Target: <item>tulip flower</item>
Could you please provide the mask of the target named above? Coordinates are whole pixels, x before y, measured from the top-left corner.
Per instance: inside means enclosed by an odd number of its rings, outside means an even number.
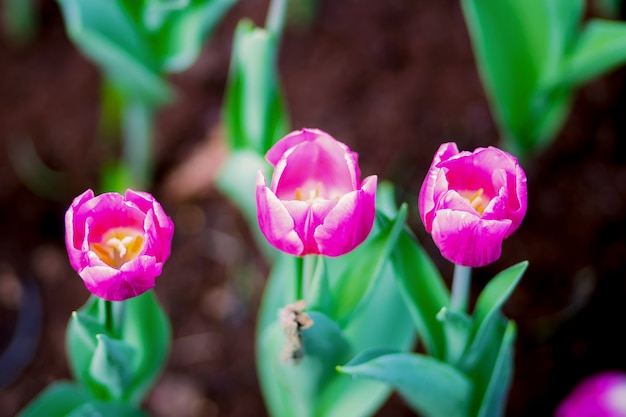
[[[375,215],[376,176],[369,176],[361,182],[357,154],[325,132],[315,129],[304,129],[292,132],[276,143],[266,154],[266,159],[275,167],[270,188],[266,184],[266,179],[260,171],[257,177],[256,194],[258,220],[261,231],[271,244],[282,251],[294,255],[320,254],[330,256],[339,256],[351,251],[365,239],[371,230]]]
[[[578,385],[559,406],[554,417],[626,417],[626,374],[615,371],[607,371],[588,378]]]
[[[163,264],[169,256],[174,227],[173,223],[156,200],[149,193],[127,190],[124,196],[117,193],[105,193],[94,197],[93,190],[88,190],[73,200],[65,216],[66,238],[66,245],[71,265],[83,280],[88,290],[98,297],[111,301],[120,301],[140,295],[154,286],[155,278],[161,274]]]
[[[527,191],[526,176],[515,157],[494,147],[479,148],[472,152],[467,151],[459,152],[455,143],[446,143],[441,145],[436,154],[421,189],[419,197],[419,210],[424,225],[445,258],[456,264],[471,267],[484,266],[500,258],[503,239],[511,235],[520,225],[527,209]]]

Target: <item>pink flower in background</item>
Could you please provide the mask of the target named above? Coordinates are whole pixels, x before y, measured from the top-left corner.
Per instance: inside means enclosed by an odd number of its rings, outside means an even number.
[[[156,200],[148,193],[127,190],[124,196],[117,193],[105,193],[95,197],[92,190],[88,190],[73,200],[65,216],[66,242],[70,263],[83,280],[88,290],[98,297],[112,301],[120,301],[140,295],[154,286],[155,278],[161,274],[163,264],[169,256],[174,227],[173,223]]]
[[[440,146],[434,158],[419,195],[419,207],[421,218],[427,231],[432,234],[433,240],[445,258],[456,264],[472,267],[484,266],[500,258],[503,239],[511,235],[519,226],[526,212],[527,206],[527,192],[526,175],[515,157],[494,147],[479,148],[472,152],[465,151],[459,152],[455,143],[445,143]]]
[[[369,176],[361,183],[358,162],[358,155],[323,131],[315,129],[304,129],[292,132],[276,143],[266,154],[266,159],[275,167],[270,187],[266,186],[266,180],[260,171],[257,177],[256,196],[259,227],[272,246],[293,255],[321,254],[329,256],[339,256],[352,250],[366,238],[371,230],[375,215],[376,176]]]
[[[626,417],[626,374],[615,371],[607,371],[591,377],[578,384],[575,388],[560,405],[556,412],[555,417]]]

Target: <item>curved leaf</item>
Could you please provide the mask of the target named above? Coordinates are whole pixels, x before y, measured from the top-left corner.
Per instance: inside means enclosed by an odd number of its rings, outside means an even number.
[[[443,358],[446,351],[444,332],[440,323],[437,319],[437,315],[442,307],[448,306],[450,302],[450,295],[438,271],[430,259],[412,235],[405,231],[399,237],[393,259],[393,264],[400,291],[412,318],[418,333],[428,353],[438,358]]]
[[[383,355],[365,362],[352,362],[337,368],[341,372],[356,377],[373,378],[393,385],[412,408],[426,416],[435,417],[467,417],[472,393],[472,383],[465,375],[451,366],[432,357],[418,354],[406,353],[396,353]]]

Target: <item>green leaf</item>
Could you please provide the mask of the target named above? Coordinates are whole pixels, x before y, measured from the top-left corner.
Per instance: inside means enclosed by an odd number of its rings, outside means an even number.
[[[112,328],[106,325],[104,300],[91,295],[87,303],[77,312],[73,313],[68,326],[66,337],[67,356],[71,371],[80,384],[90,391],[95,398],[106,400],[121,399],[135,405],[140,404],[162,370],[169,352],[171,329],[168,319],[155,297],[152,290],[141,295],[115,304],[113,311],[124,315],[114,320],[120,328]]]
[[[579,0],[528,1],[524,0],[463,0],[461,4],[472,42],[480,74],[502,136],[514,152],[526,153],[545,145],[551,140],[562,125],[569,110],[572,91],[554,91],[554,84],[550,81],[558,77],[562,62],[576,39],[584,9],[584,2]]]
[[[519,282],[528,266],[528,262],[524,261],[513,266],[501,272],[492,279],[484,289],[478,298],[473,315],[474,325],[471,342],[462,360],[466,367],[472,367],[474,362],[481,356],[483,351],[493,338],[494,327],[500,318],[500,310],[504,304],[508,299]]]
[[[124,394],[128,392],[133,377],[132,373],[132,369],[129,365],[133,360],[136,354],[135,350],[125,342],[112,339],[104,334],[96,335],[97,344],[93,354],[89,369],[89,374],[93,381],[101,385],[108,395],[108,398],[115,400],[120,401],[124,398]]]
[[[127,305],[123,322],[121,339],[135,349],[137,355],[132,365],[133,384],[126,397],[131,404],[139,405],[142,401],[157,379],[165,365],[169,353],[171,341],[171,326],[167,316],[157,299],[152,289],[142,295],[126,300]]]
[[[185,2],[165,2],[161,1],[153,2],[161,7],[146,7],[147,20],[154,22],[159,28],[156,45],[156,53],[160,61],[160,67],[166,72],[176,72],[186,70],[195,62],[206,40],[228,10],[235,4],[236,0],[204,0],[191,2],[188,6],[171,7],[172,3],[182,4]]]
[[[443,358],[446,351],[444,330],[437,319],[437,315],[441,308],[450,304],[450,295],[436,267],[413,236],[406,231],[399,236],[393,259],[395,274],[402,296],[413,320],[414,324],[427,352],[437,358]]]
[[[472,330],[472,319],[463,312],[449,310],[444,306],[441,311],[437,314],[437,319],[442,323],[446,339],[446,350],[445,361],[455,366],[466,349]]]
[[[261,155],[265,154],[278,139],[287,133],[289,126],[287,111],[280,91],[277,72],[277,52],[278,48],[276,36],[260,28],[256,28],[249,20],[242,20],[237,27],[234,38],[232,57],[224,107],[224,119],[227,136],[233,149],[252,149]]]
[[[305,350],[305,356],[299,364],[293,365],[282,363],[278,364],[278,375],[285,389],[289,391],[295,416],[308,416],[321,415],[316,411],[318,399],[329,383],[336,375],[335,367],[348,360],[350,353],[350,347],[348,342],[344,337],[340,328],[336,323],[323,314],[310,311],[309,316],[314,322],[313,326],[302,331],[302,339]]]
[[[353,381],[350,377],[336,373],[329,377],[321,391],[312,399],[304,400],[306,404],[315,403],[314,408],[299,414],[299,406],[293,403],[292,394],[290,390],[300,386],[309,386],[314,374],[301,374],[302,381],[286,386],[279,377],[282,364],[279,359],[283,347],[284,333],[278,322],[279,309],[294,301],[296,265],[296,258],[280,253],[274,264],[262,300],[258,316],[256,341],[257,367],[261,388],[270,414],[275,417],[305,416],[310,413],[315,416],[334,417],[361,417],[372,414],[385,400],[391,392],[390,386],[371,380]],[[375,295],[359,314],[352,319],[342,331],[343,336],[351,348],[348,357],[354,356],[357,352],[376,346],[380,346],[397,351],[406,350],[414,344],[414,336],[410,320],[406,320],[407,312],[396,287],[392,269],[388,264],[379,276],[375,289]]]
[[[97,345],[96,335],[106,333],[103,311],[104,307],[102,305],[105,301],[92,295],[81,309],[73,313],[68,324],[66,336],[66,344],[67,356],[71,372],[80,385],[87,389],[95,398],[106,399],[107,394],[100,384],[92,379],[89,370],[93,355]]]
[[[577,86],[618,67],[626,62],[626,23],[619,21],[610,21],[594,19],[586,25],[574,47],[562,63],[560,71],[553,83],[562,85]]]
[[[408,208],[404,203],[391,223],[382,219],[384,225],[381,232],[367,240],[353,251],[343,256],[327,260],[333,299],[338,300],[334,307],[334,311],[331,316],[343,325],[348,322],[366,306],[371,298],[375,284],[384,266],[396,246],[396,242],[405,224]],[[378,216],[378,222],[383,218]]]
[[[472,392],[472,383],[466,376],[451,366],[432,357],[418,354],[406,353],[386,354],[363,363],[360,359],[355,363],[350,362],[344,366],[338,367],[339,371],[354,377],[371,378],[388,383],[393,385],[413,409],[426,416],[435,417],[464,417],[468,415]]]
[[[510,388],[513,376],[513,349],[516,337],[516,327],[513,321],[509,321],[504,332],[499,350],[496,356],[490,379],[479,408],[478,417],[494,417],[504,415],[507,395]]]
[[[159,73],[158,63],[148,42],[140,33],[136,25],[119,1],[103,0],[59,0],[69,36],[86,56],[97,64],[120,90],[128,97],[133,97],[157,105],[170,101],[174,92]]]
[[[93,400],[89,393],[84,389],[71,382],[56,382],[50,385],[29,403],[23,410],[18,413],[16,417],[39,417],[43,416],[50,417],[65,417],[74,409],[81,405]]]
[[[476,325],[479,326],[488,316],[492,315],[501,308],[510,296],[522,277],[528,266],[528,261],[523,261],[506,269],[495,276],[485,287],[479,296],[473,314]]]

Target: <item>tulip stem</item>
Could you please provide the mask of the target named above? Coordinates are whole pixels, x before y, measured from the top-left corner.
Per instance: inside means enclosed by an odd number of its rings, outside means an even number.
[[[471,282],[471,267],[462,266],[462,265],[455,264],[452,286],[451,303],[451,311],[467,312],[468,307],[469,293]]]
[[[303,299],[303,288],[304,266],[304,257],[295,257],[296,264],[295,273],[295,301]]]
[[[307,290],[309,290],[312,284],[314,277],[318,256],[312,255],[307,255],[305,256],[296,258],[296,276],[295,299],[298,300],[304,300],[306,297]]]
[[[125,302],[123,301],[116,302],[114,301],[102,300],[104,304],[104,326],[108,334],[114,337],[119,337],[121,330],[125,307]]]

